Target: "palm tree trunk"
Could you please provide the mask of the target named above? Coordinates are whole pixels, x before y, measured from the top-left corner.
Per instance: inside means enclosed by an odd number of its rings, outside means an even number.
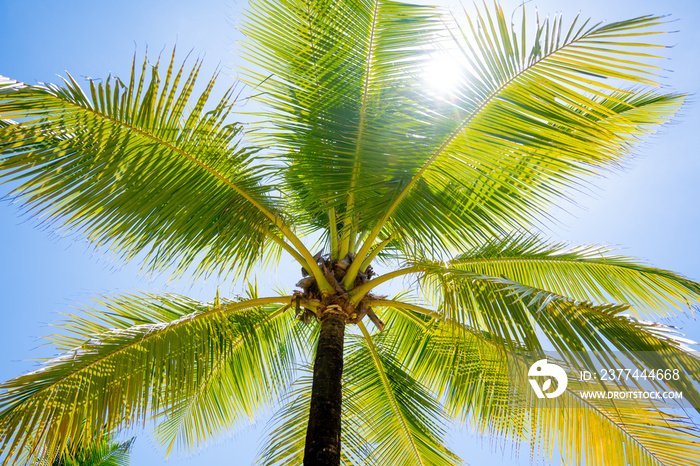
[[[341,380],[343,368],[343,352],[345,321],[345,316],[330,312],[322,321],[314,366],[314,370],[309,419],[305,446],[304,461],[304,466],[336,466],[340,465],[341,431],[341,403],[342,397]]]

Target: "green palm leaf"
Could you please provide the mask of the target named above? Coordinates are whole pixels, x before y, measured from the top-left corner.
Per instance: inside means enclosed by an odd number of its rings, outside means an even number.
[[[629,304],[635,315],[644,315],[654,318],[666,316],[700,301],[700,288],[697,283],[672,272],[643,265],[634,259],[612,254],[607,248],[584,246],[572,247],[525,235],[521,235],[490,242],[451,261],[450,266],[457,269],[495,277],[506,277],[520,283],[571,297],[581,301],[590,301],[602,304],[612,301]]]
[[[63,355],[45,362],[40,369],[2,384],[3,393],[0,399],[0,451],[11,458],[24,460],[48,455],[64,449],[70,439],[132,426],[149,415],[156,417],[169,416],[160,434],[172,444],[176,437],[188,447],[195,441],[206,440],[212,433],[254,414],[262,406],[275,399],[289,382],[295,353],[291,330],[293,317],[276,303],[290,302],[290,297],[261,298],[238,302],[226,302],[210,306],[172,295],[161,296],[144,294],[97,301],[103,306],[102,310],[89,310],[87,317],[74,317],[63,326],[65,332],[50,338]],[[211,408],[219,408],[213,416]]]
[[[95,246],[106,245],[123,258],[129,259],[144,251],[150,268],[159,269],[176,264],[178,273],[196,262],[196,271],[202,273],[248,270],[271,244],[269,239],[284,243],[273,231],[284,224],[270,194],[274,186],[269,183],[270,168],[255,156],[256,150],[241,144],[241,124],[227,122],[233,105],[234,89],[229,89],[210,111],[207,107],[217,76],[212,77],[199,97],[193,97],[201,64],[197,63],[190,69],[175,68],[174,52],[164,79],[159,76],[159,64],[149,67],[145,60],[139,73],[134,63],[128,84],[117,78],[99,82],[91,80],[88,95],[70,75],[61,86],[30,86],[4,84],[0,97],[0,114],[18,121],[0,128],[0,149],[4,156],[0,168],[4,177],[18,183],[12,194],[45,222],[60,221],[65,228],[82,230]]]
[[[584,464],[591,465],[622,464],[626,461],[630,464],[645,466],[670,466],[678,464],[700,465],[700,451],[696,440],[700,432],[692,419],[685,416],[661,411],[648,403],[640,402],[629,403],[619,402],[611,403],[604,400],[592,400],[566,393],[556,407],[533,410],[533,440],[533,448],[540,447],[546,455],[552,456],[555,439],[563,461],[567,464],[577,465]]]
[[[412,143],[413,127],[420,122],[414,121],[416,84],[415,77],[425,65],[427,53],[416,53],[421,47],[434,48],[432,43],[441,27],[439,13],[435,8],[385,0],[355,0],[344,2],[305,0],[275,2],[263,0],[252,2],[248,20],[243,29],[247,36],[246,57],[253,66],[249,69],[248,82],[260,92],[256,97],[273,110],[263,115],[268,125],[262,137],[266,144],[272,144],[284,156],[286,165],[284,175],[298,208],[295,212],[317,226],[328,226],[328,208],[335,206],[347,229],[352,223],[355,233],[371,227],[369,214],[388,204],[408,166],[418,166],[420,155]]]
[[[386,335],[395,335],[386,339],[388,351],[402,361],[408,372],[435,397],[444,401],[444,414],[450,419],[475,425],[481,432],[518,439],[526,438],[528,424],[523,407],[517,403],[520,397],[513,396],[513,387],[517,385],[509,371],[507,345],[493,335],[447,321],[428,317],[416,305],[403,301],[373,301],[387,321]]]
[[[659,94],[646,90],[631,91],[628,86],[656,86],[656,68],[641,61],[631,62],[634,57],[650,58],[645,52],[656,45],[647,42],[657,31],[661,18],[651,16],[600,26],[578,26],[576,19],[567,29],[560,18],[540,24],[527,36],[525,16],[521,34],[514,32],[500,7],[478,11],[475,20],[460,30],[459,44],[464,78],[460,88],[452,97],[454,104],[441,112],[433,102],[422,134],[432,145],[422,164],[401,187],[381,222],[374,228],[372,238],[391,220],[389,230],[399,232],[411,231],[409,246],[428,252],[438,247],[447,251],[476,245],[504,232],[528,228],[534,220],[547,216],[552,199],[561,199],[571,187],[590,179],[591,175],[621,164],[638,138],[652,131],[676,112],[682,101],[681,96]]]
[[[636,320],[625,313],[629,307],[622,305],[596,305],[578,301],[547,291],[518,283],[508,279],[482,276],[469,272],[443,271],[440,279],[435,281],[426,277],[424,282],[441,300],[439,313],[448,320],[469,326],[494,336],[504,342],[504,347],[512,351],[526,349],[540,354],[544,348],[553,346],[574,367],[591,368],[596,359],[595,351],[606,355],[615,350],[621,352],[638,367],[658,369],[683,368],[691,380],[667,381],[660,385],[683,392],[685,397],[697,410],[700,406],[700,395],[694,385],[700,371],[700,360],[687,345],[687,341],[666,325]],[[625,366],[614,358],[603,363],[617,363],[617,367]]]
[[[108,437],[101,440],[90,444],[80,445],[71,453],[65,453],[54,462],[52,466],[129,466],[129,453],[135,439],[133,438],[124,442],[117,442],[111,441]]]
[[[356,384],[356,392],[366,410],[363,434],[375,447],[375,453],[379,460],[373,464],[390,465],[442,465],[461,464],[461,460],[444,447],[444,434],[439,404],[405,371],[402,363],[383,344],[381,337],[371,335],[360,322],[363,339],[355,344],[360,345],[348,359],[350,384]],[[349,346],[353,344],[350,339]]]
[[[445,413],[449,418],[473,425],[482,433],[513,440],[517,442],[529,441],[534,452],[537,447],[549,459],[558,448],[565,464],[617,464],[625,462],[643,465],[700,464],[700,451],[695,440],[699,434],[691,418],[665,411],[648,402],[584,398],[578,390],[602,390],[599,386],[577,384],[573,374],[565,394],[555,399],[540,400],[528,389],[527,370],[532,362],[524,356],[530,348],[511,351],[495,336],[453,322],[427,319],[422,315],[411,311],[412,304],[394,301],[385,307],[388,322],[387,329],[396,329],[391,353],[403,360],[409,374],[426,387],[435,398],[445,400]]]

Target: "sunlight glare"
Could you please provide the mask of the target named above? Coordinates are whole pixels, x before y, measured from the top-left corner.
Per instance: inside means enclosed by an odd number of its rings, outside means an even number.
[[[450,94],[456,91],[458,85],[463,75],[463,70],[459,63],[459,58],[454,54],[445,54],[437,57],[428,64],[425,71],[425,80],[428,86],[435,91],[441,94]]]

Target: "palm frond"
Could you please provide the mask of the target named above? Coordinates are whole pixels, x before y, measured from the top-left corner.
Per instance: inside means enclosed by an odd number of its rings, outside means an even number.
[[[239,301],[225,301],[215,306],[199,303],[179,296],[142,294],[98,300],[102,310],[90,309],[85,317],[75,316],[63,325],[63,332],[49,338],[63,355],[46,361],[38,370],[3,383],[0,398],[0,453],[5,454],[11,464],[39,457],[52,457],[65,449],[71,438],[87,438],[133,426],[140,421],[167,416],[170,423],[160,432],[169,439],[177,438],[188,447],[193,440],[205,440],[213,432],[253,415],[257,410],[280,395],[291,378],[291,369],[295,354],[290,340],[293,316],[277,303],[289,303],[292,297],[278,297]],[[224,397],[226,406],[216,411],[207,410],[218,407],[211,391]]]
[[[439,404],[429,394],[405,369],[402,363],[388,349],[389,345],[384,345],[381,336],[371,336],[360,321],[358,325],[362,333],[362,339],[354,342],[350,337],[348,345],[357,347],[347,359],[348,383],[356,387],[356,403],[363,407],[364,416],[363,435],[374,445],[376,455],[379,461],[374,464],[389,465],[440,465],[461,464],[461,460],[444,446],[444,427]]]
[[[630,401],[586,398],[579,392],[602,390],[596,383],[582,384],[571,374],[565,394],[555,399],[537,399],[529,388],[527,371],[533,361],[526,357],[525,349],[510,351],[496,336],[453,322],[426,318],[410,311],[411,304],[396,303],[385,308],[386,333],[392,335],[391,353],[402,360],[408,373],[429,390],[434,398],[444,400],[446,415],[451,419],[472,425],[482,434],[513,440],[518,444],[524,441],[530,441],[533,457],[538,452],[548,459],[558,448],[565,463],[575,465],[634,464],[647,465],[700,464],[700,450],[697,443],[700,432],[689,417],[664,410],[645,400]]]
[[[420,165],[421,152],[414,149],[422,140],[413,137],[416,120],[415,94],[420,84],[415,77],[421,73],[438,31],[442,29],[439,11],[433,7],[383,0],[355,0],[340,2],[325,0],[290,0],[279,2],[260,0],[252,2],[243,31],[247,36],[246,57],[250,63],[247,80],[258,93],[255,97],[272,110],[262,115],[267,125],[261,135],[267,146],[272,145],[285,161],[285,181],[297,208],[296,214],[307,218],[318,227],[328,226],[327,210],[334,206],[345,227],[356,221],[355,231],[369,228],[379,206],[386,206],[406,173],[406,167]]]
[[[578,17],[567,28],[560,17],[540,23],[527,35],[528,19],[523,15],[521,32],[508,20],[500,7],[478,11],[458,33],[463,81],[452,97],[454,105],[427,105],[425,139],[434,143],[422,166],[413,172],[411,180],[401,185],[385,217],[372,233],[378,233],[386,223],[388,231],[412,231],[413,241],[405,246],[427,251],[472,246],[513,230],[525,230],[534,222],[546,218],[554,199],[563,200],[573,187],[586,183],[593,175],[624,163],[635,143],[670,118],[679,108],[683,99],[679,95],[655,93],[648,88],[657,85],[653,56],[647,53],[663,19],[651,16],[604,25],[577,24]]]
[[[562,243],[556,243],[527,235],[514,235],[506,238],[491,241],[450,261],[450,267],[490,276],[507,278],[520,283],[574,298],[580,301],[588,301],[602,304],[613,302],[631,305],[630,310],[638,316],[644,315],[653,318],[665,317],[677,310],[689,310],[700,301],[700,284],[672,272],[645,265],[631,258],[613,254],[611,250],[603,247],[581,246],[572,247]]]
[[[191,451],[218,437],[226,430],[244,421],[253,422],[261,406],[282,396],[291,381],[293,361],[299,359],[299,325],[295,325],[286,307],[281,307],[271,313],[263,319],[252,321],[245,332],[227,342],[229,347],[200,379],[191,393],[168,409],[167,419],[157,426],[156,435],[160,443],[167,447],[166,455],[170,454],[177,444],[181,450]]]
[[[694,343],[684,338],[671,327],[658,323],[641,321],[627,314],[628,305],[595,305],[588,302],[580,302],[558,294],[516,282],[505,278],[491,277],[453,269],[442,269],[438,276],[427,274],[423,279],[424,286],[440,303],[438,310],[444,319],[485,332],[499,339],[509,351],[524,350],[542,354],[544,348],[554,347],[568,363],[581,368],[591,368],[597,358],[593,352],[609,354],[613,351],[619,351],[639,368],[664,369],[682,368],[689,378],[676,381],[663,381],[661,385],[685,392],[684,396],[696,409],[700,409],[700,394],[694,385],[700,374],[700,360],[689,345]],[[620,361],[612,358],[600,361],[607,364]]]
[[[199,273],[243,271],[251,267],[271,244],[283,217],[273,202],[269,167],[256,157],[256,150],[241,143],[241,125],[228,120],[235,97],[233,87],[208,109],[217,76],[211,78],[199,96],[194,95],[201,63],[176,68],[174,52],[163,79],[159,74],[159,62],[150,68],[146,58],[139,71],[135,57],[128,83],[114,77],[103,81],[90,80],[87,93],[69,74],[62,85],[2,85],[0,96],[0,118],[13,118],[12,124],[0,126],[0,176],[16,185],[12,195],[44,222],[83,232],[94,246],[106,246],[125,260],[144,252],[149,268],[160,269],[175,265],[179,273],[194,263]]]
[[[66,452],[51,465],[54,466],[129,466],[130,450],[134,442],[135,437],[123,442],[112,441],[108,436],[97,442],[79,445],[73,452]]]
[[[406,367],[407,372],[431,393],[433,397],[444,402],[444,413],[449,419],[473,425],[481,432],[516,439],[524,439],[528,432],[528,422],[518,396],[513,396],[516,384],[509,370],[507,345],[493,335],[418,312],[414,304],[393,300],[378,305],[386,322],[385,348]]]
[[[541,448],[543,453],[551,458],[556,445],[565,464],[600,466],[611,464],[631,464],[643,466],[673,466],[679,464],[694,466],[700,465],[700,449],[697,442],[700,432],[692,418],[659,409],[648,402],[636,400],[632,402],[584,399],[571,391],[567,391],[564,395],[558,398],[556,405],[532,410],[532,448]]]

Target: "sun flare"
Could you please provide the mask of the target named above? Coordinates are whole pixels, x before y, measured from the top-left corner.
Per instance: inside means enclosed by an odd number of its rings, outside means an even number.
[[[454,54],[445,54],[437,57],[429,63],[425,71],[425,81],[430,88],[442,94],[449,94],[454,92],[464,74],[464,70],[459,61],[459,57]]]

